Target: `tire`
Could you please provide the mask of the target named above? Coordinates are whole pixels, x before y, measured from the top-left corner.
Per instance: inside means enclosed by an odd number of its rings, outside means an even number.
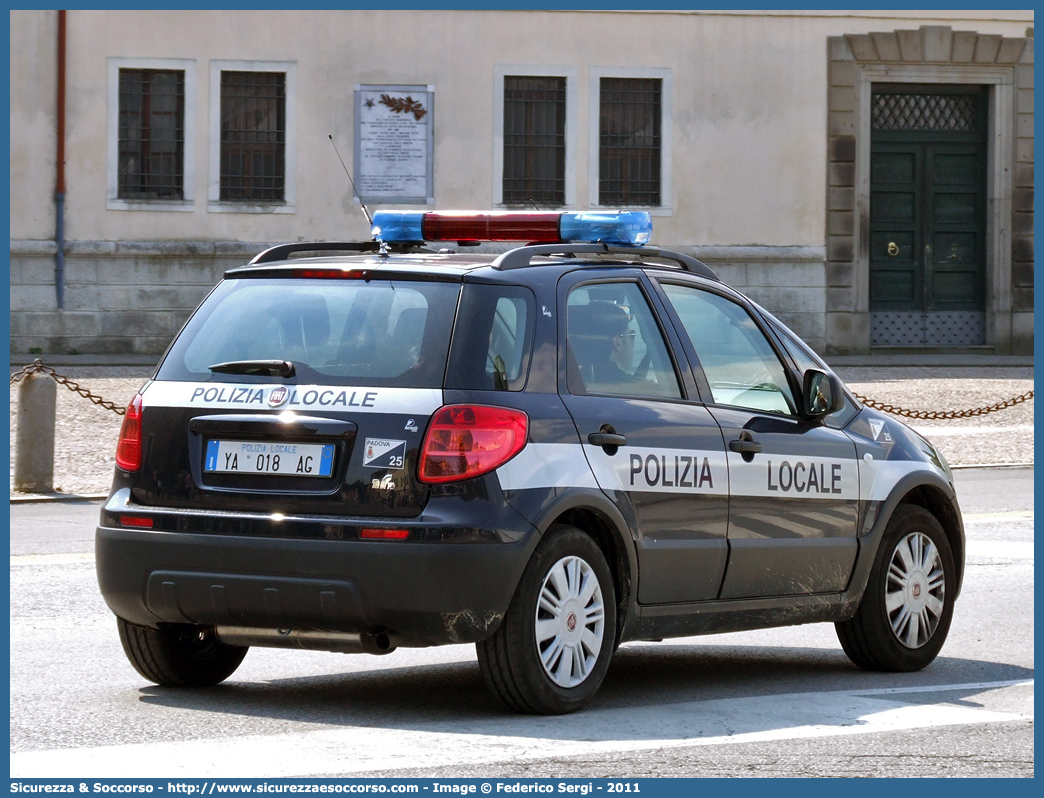
[[[120,640],[127,658],[137,671],[146,679],[162,686],[189,687],[209,687],[224,681],[237,669],[248,651],[248,647],[232,646],[219,642],[210,627],[187,625],[172,625],[154,629],[139,626],[117,617]]]
[[[511,710],[534,714],[564,714],[578,710],[591,700],[604,680],[615,647],[616,629],[615,593],[611,574],[601,551],[591,537],[574,527],[559,525],[548,530],[528,563],[501,625],[492,637],[476,644],[480,669],[487,685]]]
[[[938,520],[926,510],[915,505],[900,505],[886,527],[865,591],[855,615],[851,620],[834,624],[843,649],[852,662],[863,669],[890,672],[907,672],[923,669],[935,659],[944,644],[951,623],[957,582],[950,544]]]

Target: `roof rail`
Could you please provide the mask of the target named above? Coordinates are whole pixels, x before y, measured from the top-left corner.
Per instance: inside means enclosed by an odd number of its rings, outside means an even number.
[[[313,251],[337,251],[362,252],[377,251],[379,246],[377,242],[298,242],[278,245],[268,248],[257,255],[247,264],[250,265],[287,260],[291,254],[298,252]]]
[[[640,260],[655,258],[673,261],[686,271],[716,281],[721,280],[706,264],[690,256],[671,251],[648,247],[612,247],[605,244],[593,243],[558,243],[543,245],[531,245],[517,248],[502,254],[491,264],[492,268],[500,270],[508,270],[528,267],[532,265],[530,261],[533,256],[546,255],[560,255],[571,257],[579,253],[623,255]]]
[[[291,254],[299,252],[334,251],[363,253],[380,251],[381,243],[377,241],[355,242],[326,242],[300,242],[277,245],[269,248],[256,255],[247,265],[254,265],[287,260]],[[387,249],[392,252],[408,252],[421,250],[420,242],[403,244],[397,243],[387,245]]]

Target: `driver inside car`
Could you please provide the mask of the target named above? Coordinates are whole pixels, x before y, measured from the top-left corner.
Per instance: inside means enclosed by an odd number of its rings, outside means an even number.
[[[595,301],[587,305],[570,308],[572,340],[582,339],[585,344],[578,347],[583,353],[580,364],[581,370],[594,386],[613,393],[628,392],[623,387],[636,385],[640,380],[630,372],[633,366],[636,333],[630,329],[630,315],[622,306],[606,301]]]

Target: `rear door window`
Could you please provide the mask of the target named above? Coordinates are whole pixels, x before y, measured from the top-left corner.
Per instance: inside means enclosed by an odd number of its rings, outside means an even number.
[[[256,360],[285,360],[294,364],[297,374],[290,382],[325,384],[358,384],[399,387],[441,387],[445,370],[449,338],[461,285],[445,282],[357,280],[251,278],[225,281],[217,287],[179,336],[159,370],[158,380],[205,380],[214,376],[208,367],[217,363]],[[221,374],[222,381],[237,381],[242,375]]]
[[[570,291],[567,302],[568,356],[570,360],[568,386],[571,393],[654,398],[682,398],[681,390],[665,341],[649,305],[638,285],[629,281],[580,285]]]

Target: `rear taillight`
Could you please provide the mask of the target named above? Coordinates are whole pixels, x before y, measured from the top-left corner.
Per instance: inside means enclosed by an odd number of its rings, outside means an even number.
[[[142,458],[142,432],[141,428],[142,400],[141,394],[136,394],[127,407],[118,440],[116,455],[116,466],[125,471],[132,472],[140,469]]]
[[[441,408],[433,415],[424,439],[419,462],[419,480],[426,483],[441,483],[471,478],[488,472],[502,465],[519,452],[526,444],[528,429],[528,418],[525,413],[515,409],[475,405],[452,405]]]

